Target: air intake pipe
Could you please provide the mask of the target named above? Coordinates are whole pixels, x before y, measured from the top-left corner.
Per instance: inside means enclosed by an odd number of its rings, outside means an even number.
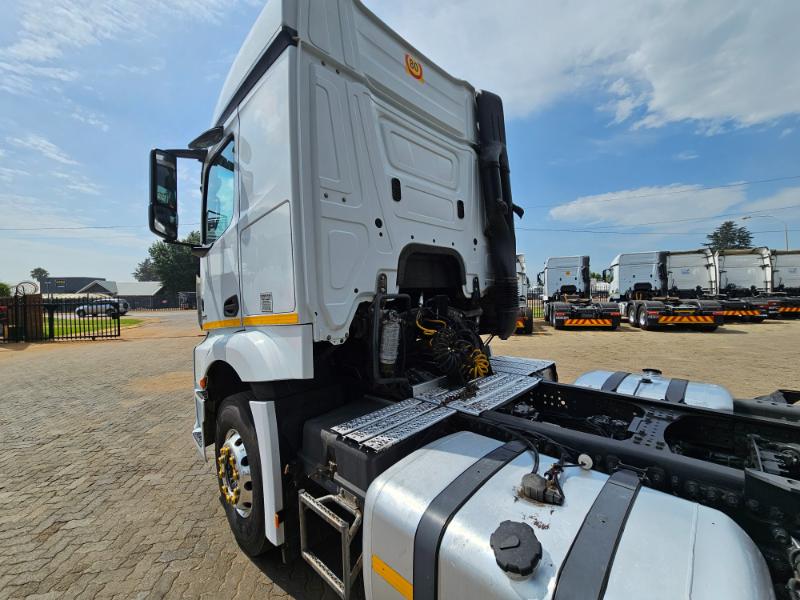
[[[477,111],[480,171],[485,222],[485,235],[487,236],[494,274],[494,334],[504,340],[515,331],[519,310],[518,285],[516,270],[516,247],[513,216],[514,212],[521,217],[523,212],[521,208],[513,205],[511,193],[502,101],[500,97],[490,92],[482,91],[477,94]]]

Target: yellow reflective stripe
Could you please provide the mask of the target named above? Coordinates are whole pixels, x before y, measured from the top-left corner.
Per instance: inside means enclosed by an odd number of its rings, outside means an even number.
[[[379,575],[393,588],[403,597],[409,600],[413,600],[413,585],[409,582],[376,555],[372,553],[371,560],[372,568],[375,573]]]
[[[214,321],[207,322],[203,324],[202,329],[206,330],[222,328],[231,327],[237,327],[241,326],[241,319],[238,318],[234,319],[230,319]]]
[[[297,324],[299,321],[299,317],[297,313],[283,313],[281,314],[250,316],[244,318],[244,324],[253,326],[262,325],[289,324]]]
[[[251,316],[244,317],[243,322],[244,326],[275,325],[295,324],[299,323],[299,317],[297,313],[283,313],[279,314]],[[242,319],[237,318],[207,322],[203,324],[203,330],[207,330],[231,327],[240,327],[242,324]]]

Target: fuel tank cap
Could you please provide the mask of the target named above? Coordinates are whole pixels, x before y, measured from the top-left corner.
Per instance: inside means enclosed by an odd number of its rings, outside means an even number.
[[[524,577],[532,574],[542,557],[542,547],[533,529],[525,523],[506,520],[502,522],[490,537],[490,544],[493,550],[498,566],[506,572],[510,574]]]

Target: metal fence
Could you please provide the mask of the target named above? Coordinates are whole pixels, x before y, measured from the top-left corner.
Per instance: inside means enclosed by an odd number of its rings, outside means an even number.
[[[120,315],[116,303],[108,298],[93,296],[66,299],[54,298],[45,298],[38,294],[0,298],[0,342],[28,342],[109,338],[120,337]]]

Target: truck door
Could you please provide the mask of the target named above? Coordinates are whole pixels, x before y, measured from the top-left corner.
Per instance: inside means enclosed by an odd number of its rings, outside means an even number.
[[[238,225],[238,188],[237,141],[231,133],[213,151],[205,169],[203,182],[202,241],[204,245],[211,245],[209,252],[201,261],[202,281],[201,317],[203,329],[234,328],[241,327],[241,308],[239,272]]]

